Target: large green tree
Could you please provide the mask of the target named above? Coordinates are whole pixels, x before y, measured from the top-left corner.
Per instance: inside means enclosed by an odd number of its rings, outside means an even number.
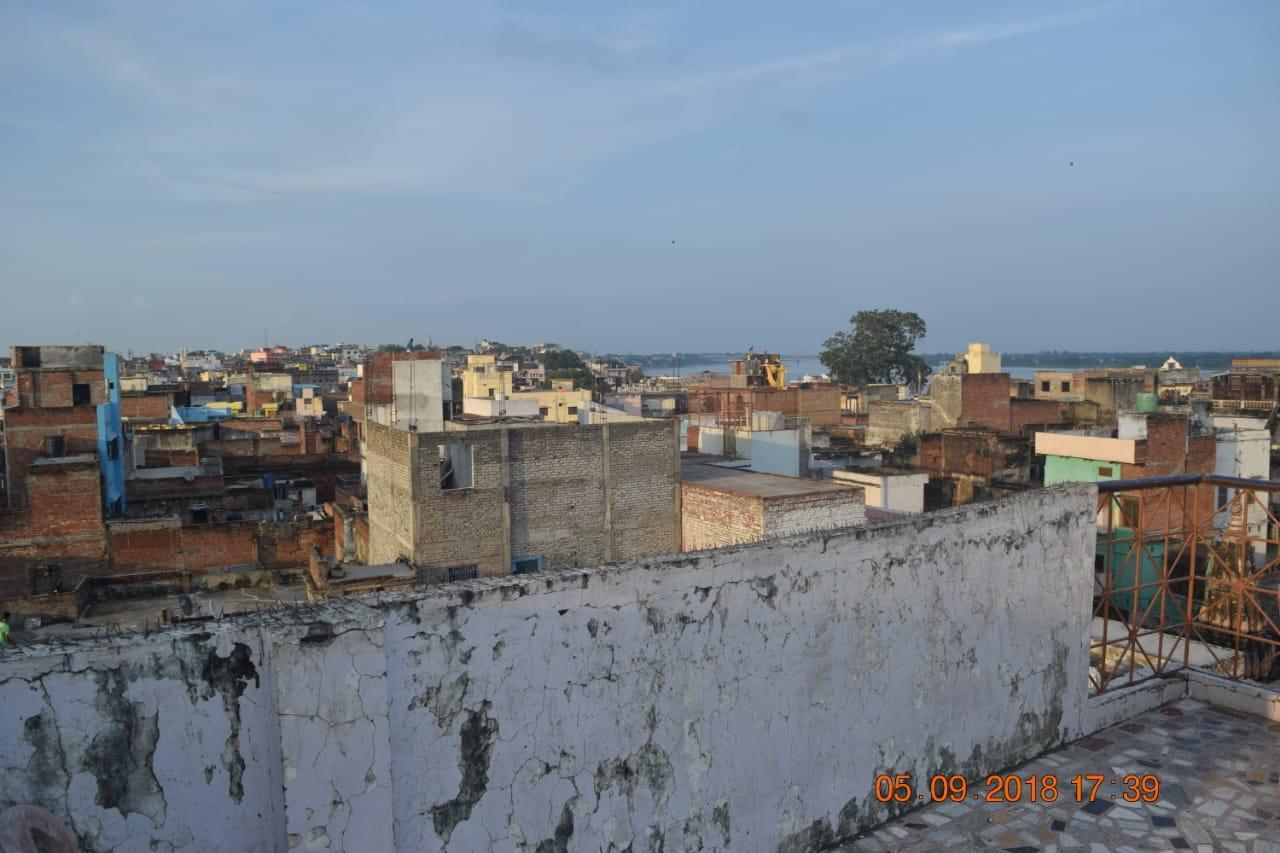
[[[570,350],[561,349],[548,351],[543,353],[540,360],[547,371],[568,370],[586,370],[586,365],[576,353]]]
[[[927,362],[911,353],[917,342],[925,336],[926,323],[917,313],[887,309],[859,311],[849,319],[853,331],[839,331],[826,340],[819,358],[837,380],[863,386],[876,383],[902,383],[916,385],[931,372]]]

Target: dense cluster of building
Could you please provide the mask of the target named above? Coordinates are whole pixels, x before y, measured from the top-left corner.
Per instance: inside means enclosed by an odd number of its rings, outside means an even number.
[[[826,381],[789,381],[779,356],[750,351],[725,373],[645,379],[638,366],[571,353],[551,342],[520,348],[485,340],[472,349],[413,346],[317,346],[124,358],[94,346],[17,346],[0,373],[5,386],[0,514],[0,597],[25,627],[199,618],[279,600],[309,600],[444,581],[580,567],[730,545],[827,528],[849,527],[1007,495],[1045,484],[1195,473],[1268,479],[1277,460],[1280,361],[1246,360],[1209,379],[1170,360],[1161,367],[1038,372],[1033,379],[1013,378],[986,344],[973,343],[917,395],[904,385],[849,387]]]
[[[845,408],[862,444],[912,470],[928,474],[922,506],[928,511],[1057,483],[1200,473],[1268,480],[1276,469],[1280,359],[1240,359],[1222,374],[1204,378],[1198,369],[1185,369],[1172,358],[1160,367],[1104,368],[1076,371],[1037,371],[1032,379],[1017,379],[1002,371],[999,356],[977,342],[931,380],[927,394],[912,396],[901,387],[857,389]]]
[[[1228,706],[1233,737],[1245,712],[1276,719],[1280,640],[1275,618],[1275,506],[1279,361],[1248,360],[1213,378],[1177,366],[1011,376],[988,346],[974,343],[924,388],[790,380],[782,357],[749,351],[720,374],[643,378],[634,367],[553,347],[422,348],[318,347],[123,359],[96,346],[18,346],[3,366],[0,608],[13,615],[0,689],[13,720],[0,739],[6,769],[0,839],[35,833],[51,849],[130,849],[141,846],[259,849],[542,849],[718,846],[818,851],[872,830],[898,810],[875,793],[885,772],[984,777],[1099,731],[1082,754],[1150,727],[1122,721],[1188,694]],[[1193,811],[1191,760],[1165,763]],[[1077,803],[1071,839],[1098,824],[1090,803]],[[884,850],[902,836],[876,829]]]

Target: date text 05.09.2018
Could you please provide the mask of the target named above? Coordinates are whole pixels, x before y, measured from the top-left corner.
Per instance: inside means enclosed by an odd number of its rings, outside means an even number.
[[[1117,800],[1127,802],[1157,802],[1160,794],[1160,779],[1154,774],[1128,774],[1117,776],[1098,774],[1078,774],[1061,782],[1056,774],[1021,776],[1014,774],[994,774],[987,776],[982,786],[972,785],[962,774],[932,775],[925,786],[918,787],[910,774],[878,775],[875,780],[875,798],[886,803],[983,801],[991,803],[1034,802],[1056,802],[1060,797],[1078,802],[1092,802],[1096,800]]]

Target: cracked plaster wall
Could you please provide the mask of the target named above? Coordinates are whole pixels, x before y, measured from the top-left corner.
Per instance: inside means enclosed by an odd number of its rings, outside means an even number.
[[[260,633],[252,629],[213,635],[201,632],[176,633],[139,642],[90,645],[59,655],[6,657],[0,665],[0,705],[7,719],[0,729],[0,808],[31,802],[50,810],[75,832],[84,850],[276,850],[283,844],[283,789],[280,783],[280,744],[271,672],[264,662]]]
[[[871,796],[877,773],[988,772],[1016,763],[1081,734],[1085,704],[1095,494],[1090,486],[1066,486],[875,528],[827,533],[552,575],[490,579],[327,606],[290,620],[251,617],[214,626],[204,640],[174,633],[119,649],[89,648],[71,655],[26,655],[0,663],[0,699],[16,723],[0,731],[0,804],[35,801],[74,823],[88,849],[145,849],[151,836],[194,849],[537,850],[816,849],[878,823],[890,813]]]

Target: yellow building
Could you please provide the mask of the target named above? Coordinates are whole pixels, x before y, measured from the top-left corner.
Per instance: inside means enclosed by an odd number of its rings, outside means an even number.
[[[1083,400],[1086,383],[1084,373],[1067,371],[1035,371],[1033,387],[1035,399],[1042,399],[1064,401]]]
[[[991,373],[1002,373],[1001,354],[991,352],[988,344],[979,342],[970,342],[967,351],[963,356],[967,363],[968,373],[972,374]]]
[[[579,409],[588,409],[593,396],[589,389],[575,389],[572,380],[553,380],[551,390],[527,391],[519,392],[509,395],[512,399],[537,400],[540,414],[544,420],[559,423],[577,423]]]
[[[463,397],[484,398],[494,398],[500,393],[510,397],[512,393],[513,373],[507,369],[501,369],[494,355],[468,355],[467,365],[462,374],[463,388]]]

